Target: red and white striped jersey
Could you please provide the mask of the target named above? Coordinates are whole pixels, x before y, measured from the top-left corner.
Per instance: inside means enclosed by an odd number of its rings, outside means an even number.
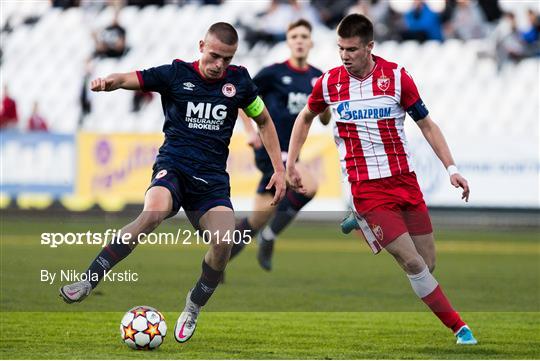
[[[308,108],[315,113],[320,113],[331,106],[335,141],[338,148],[343,174],[352,182],[362,180],[383,178],[406,173],[413,171],[404,130],[405,111],[421,102],[418,91],[411,77],[404,68],[373,55],[375,66],[368,76],[361,79],[348,73],[344,66],[334,68],[325,73],[318,79],[308,100]]]

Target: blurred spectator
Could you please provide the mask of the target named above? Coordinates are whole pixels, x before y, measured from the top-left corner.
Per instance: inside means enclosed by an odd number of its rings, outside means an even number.
[[[258,15],[258,19],[253,26],[247,26],[244,24],[238,24],[246,29],[246,40],[250,49],[257,43],[262,42],[271,46],[286,39],[286,30],[288,25],[292,22],[301,18],[305,19],[315,25],[321,24],[318,15],[315,9],[307,2],[300,2],[296,0],[272,0],[268,9],[261,14]]]
[[[43,116],[39,114],[38,104],[37,100],[33,105],[33,109],[30,117],[28,123],[28,131],[43,131],[47,133],[48,129],[45,118]]]
[[[539,37],[540,29],[540,16],[533,9],[529,9],[527,13],[529,24],[527,29],[522,33],[522,37],[526,44],[527,48],[527,55],[532,56],[536,56],[540,55],[540,35]]]
[[[0,105],[0,129],[4,130],[7,129],[11,129],[16,128],[18,120],[16,101],[9,96],[8,87],[4,84],[3,93],[4,93],[2,101]]]
[[[497,63],[497,68],[500,70],[504,64],[510,61],[516,62],[520,60],[525,56],[526,52],[525,42],[523,40],[520,32],[518,31],[516,19],[514,14],[510,12],[507,12],[498,24],[493,32],[492,37],[495,48],[495,56]]]
[[[463,40],[477,39],[485,37],[487,31],[485,19],[481,9],[478,4],[478,3],[467,0],[458,0],[453,8],[453,10],[446,28],[448,37],[457,38]]]
[[[153,98],[153,93],[151,92],[146,92],[138,90],[139,91],[135,91],[133,96],[132,103],[132,111],[134,112],[138,112],[145,106],[151,102]]]
[[[385,0],[357,0],[355,4],[348,9],[347,14],[357,13],[366,16],[375,24],[378,25],[374,27],[375,35],[375,39],[378,41],[393,40],[398,40],[400,31],[404,26],[401,15],[393,10],[390,6],[389,2]]]
[[[443,10],[438,14],[440,23],[444,26],[448,25],[448,24],[452,18],[455,11],[457,0],[445,0],[445,2]]]
[[[145,6],[152,5],[162,6],[165,4],[165,0],[127,0],[127,5],[132,6],[136,6],[141,7],[141,8]]]
[[[10,14],[6,19],[4,24],[0,31],[0,32],[4,33],[9,34],[14,30],[14,28],[12,24],[12,17]]]
[[[94,32],[92,35],[95,42],[95,52],[93,56],[103,58],[107,57],[112,58],[118,58],[123,56],[127,52],[126,39],[126,30],[118,23],[118,11],[116,11],[112,23],[98,33]]]
[[[312,0],[311,3],[313,7],[317,10],[321,22],[329,28],[334,29],[341,20],[347,13],[348,9],[357,2],[354,0]]]
[[[83,77],[81,90],[79,98],[80,103],[81,111],[79,118],[79,127],[82,127],[85,119],[88,114],[91,113],[92,108],[90,87],[90,83],[93,71],[93,65],[90,59],[86,61],[84,77]]]
[[[488,22],[493,23],[497,21],[502,17],[503,13],[499,5],[499,0],[477,0],[478,3],[484,14],[485,18]]]
[[[426,3],[422,0],[415,0],[412,9],[404,14],[405,29],[402,33],[403,40],[417,40],[421,42],[428,40],[437,40],[442,41],[443,37],[441,25],[438,14],[432,11]]]
[[[96,13],[104,9],[109,6],[118,11],[126,5],[126,0],[79,0],[79,7],[85,11],[85,12]]]
[[[75,7],[79,6],[80,1],[78,0],[51,0],[51,6],[54,7],[60,8],[64,10],[71,7]]]

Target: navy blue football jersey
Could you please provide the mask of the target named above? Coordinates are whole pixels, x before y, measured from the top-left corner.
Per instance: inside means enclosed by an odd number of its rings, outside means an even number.
[[[323,74],[320,70],[310,65],[306,70],[295,68],[288,61],[263,68],[253,79],[259,90],[259,94],[263,100],[274,122],[278,136],[281,150],[285,152],[288,151],[289,142],[295,120],[298,114],[304,107],[318,77]],[[255,151],[257,160],[270,159],[264,147]]]
[[[257,98],[258,90],[245,67],[231,65],[226,69],[222,78],[215,80],[206,80],[199,71],[198,61],[190,63],[175,59],[172,64],[155,67],[137,72],[141,88],[146,91],[160,92],[165,121],[163,128],[165,140],[158,153],[157,162],[167,162],[188,172],[212,174],[226,174],[226,163],[229,151],[228,147],[238,113],[238,108],[246,108]]]

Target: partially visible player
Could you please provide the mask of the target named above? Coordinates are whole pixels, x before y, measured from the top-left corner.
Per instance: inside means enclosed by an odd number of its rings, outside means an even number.
[[[454,332],[458,344],[477,344],[470,329],[451,305],[432,273],[435,266],[435,252],[433,232],[428,212],[411,163],[404,131],[404,123],[406,112],[412,117],[444,166],[448,169],[450,181],[453,186],[463,188],[462,199],[468,200],[470,190],[467,182],[458,172],[448,146],[440,129],[431,118],[409,73],[402,67],[372,54],[373,46],[373,25],[365,16],[354,14],[346,17],[341,21],[337,29],[339,54],[344,65],[330,70],[320,77],[315,86],[306,106],[298,116],[292,133],[287,164],[287,177],[291,187],[300,191],[303,187],[303,179],[294,162],[308,134],[309,128],[315,116],[330,107],[334,115],[334,137],[340,156],[343,174],[350,188],[351,205],[366,240],[375,254],[384,249],[393,256],[406,273],[414,291],[443,323]]]
[[[274,172],[266,187],[275,189],[271,203],[276,204],[283,198],[285,191],[284,167],[280,157],[279,143],[273,122],[261,99],[257,93],[257,89],[245,68],[230,64],[238,45],[237,31],[228,23],[219,22],[212,25],[199,45],[201,56],[198,61],[188,62],[177,60],[170,64],[130,73],[113,74],[92,81],[91,86],[92,91],[113,91],[119,89],[155,91],[160,93],[165,117],[164,128],[165,140],[160,150],[153,168],[152,182],[146,192],[143,211],[136,219],[121,230],[122,235],[130,234],[132,242],[127,244],[115,239],[101,251],[86,272],[92,277],[90,281],[83,281],[61,287],[60,294],[67,303],[79,302],[89,295],[108,271],[131,253],[140,234],[152,232],[165,219],[175,215],[183,206],[194,228],[209,232],[211,245],[202,262],[202,275],[187,295],[185,307],[175,326],[175,339],[179,342],[186,342],[194,333],[199,312],[212,295],[217,287],[230,256],[235,226],[234,213],[230,198],[229,176],[226,171],[229,144],[239,108],[243,109],[258,123],[262,140],[268,150]]]
[[[282,155],[282,161],[286,161],[289,142],[294,122],[298,114],[304,107],[315,82],[322,72],[307,62],[309,53],[313,45],[311,37],[312,26],[308,21],[301,19],[290,24],[286,32],[287,45],[290,50],[290,58],[284,62],[274,64],[264,68],[253,78],[275,124],[279,139]],[[276,208],[271,205],[274,196],[273,189],[265,188],[273,172],[272,163],[267,151],[261,143],[259,135],[253,128],[250,118],[240,111],[240,113],[249,138],[248,142],[254,149],[256,166],[262,173],[255,198],[254,209],[249,218],[245,218],[239,221],[236,228],[242,232],[247,231],[253,235],[260,231],[258,238],[258,244],[259,248],[257,258],[260,265],[263,269],[270,271],[272,267],[272,257],[275,239],[291,222],[297,214],[315,195],[318,185],[316,179],[302,162],[297,162],[297,169],[303,175],[305,192],[301,193],[289,189],[284,198]],[[231,254],[231,258],[235,257],[245,246],[246,242],[241,242],[234,245]],[[321,122],[329,123],[330,113],[328,112],[321,117]]]

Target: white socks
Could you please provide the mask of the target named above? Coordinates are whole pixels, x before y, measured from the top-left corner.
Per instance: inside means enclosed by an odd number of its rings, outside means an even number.
[[[438,285],[438,283],[430,272],[428,267],[426,266],[424,270],[418,274],[412,275],[407,275],[410,281],[412,287],[414,291],[418,297],[423,298],[427,296],[433,292]]]
[[[276,238],[276,234],[273,232],[269,226],[266,226],[261,233],[261,236],[262,240],[267,241],[271,241],[275,239]]]

